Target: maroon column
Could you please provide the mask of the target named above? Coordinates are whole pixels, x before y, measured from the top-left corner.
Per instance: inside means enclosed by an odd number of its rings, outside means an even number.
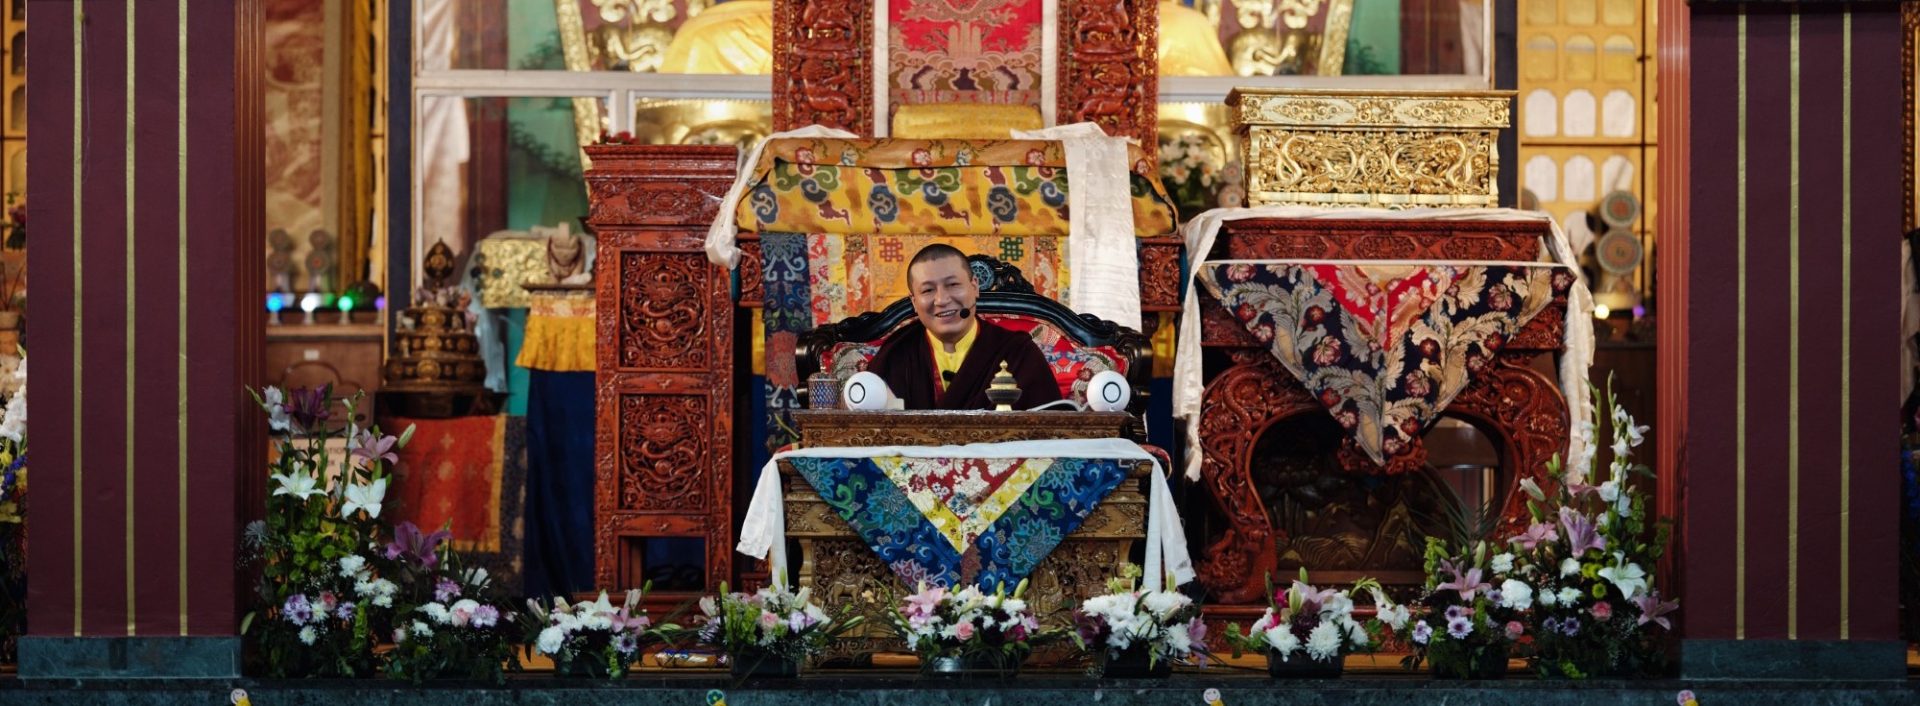
[[[29,118],[30,212],[35,236],[28,260],[35,282],[29,302],[32,430],[28,517],[33,551],[28,556],[30,637],[21,643],[23,677],[229,675],[235,670],[238,625],[236,571],[241,492],[257,498],[262,449],[263,432],[243,387],[257,378],[262,330],[259,57],[259,6],[255,0],[106,1],[29,3],[32,107]]]
[[[1689,676],[1749,678],[1779,675],[1903,679],[1904,647],[1897,640],[1899,477],[1899,326],[1902,184],[1901,24],[1897,6],[1693,3],[1688,51],[1690,125],[1689,146],[1684,270],[1662,274],[1679,279],[1686,306],[1682,476],[1683,671]]]

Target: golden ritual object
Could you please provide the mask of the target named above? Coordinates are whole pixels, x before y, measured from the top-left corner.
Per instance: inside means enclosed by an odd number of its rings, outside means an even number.
[[[995,406],[995,411],[1012,411],[1012,406],[1020,398],[1021,390],[1015,377],[1010,373],[1007,362],[1001,361],[1000,370],[992,379],[986,395]]]
[[[1513,91],[1432,91],[1294,90],[1239,88],[1229,93],[1228,104],[1247,168],[1247,205],[1293,205],[1411,207],[1497,207],[1498,133],[1510,126]]]

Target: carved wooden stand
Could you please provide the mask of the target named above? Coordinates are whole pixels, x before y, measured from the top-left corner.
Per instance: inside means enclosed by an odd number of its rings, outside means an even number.
[[[1226,351],[1231,365],[1209,376],[1201,407],[1204,484],[1228,522],[1201,554],[1196,571],[1217,604],[1264,602],[1264,577],[1278,570],[1276,531],[1250,473],[1256,443],[1271,426],[1296,415],[1325,414],[1324,408],[1215,299],[1201,292],[1202,346]],[[1466,259],[1532,261],[1537,257],[1546,224],[1529,222],[1300,221],[1253,219],[1229,222],[1218,237],[1212,259]],[[1561,295],[1506,346],[1493,369],[1479,374],[1451,403],[1446,411],[1471,423],[1491,438],[1513,480],[1532,478],[1546,488],[1545,463],[1562,448],[1569,426],[1567,405],[1555,381],[1531,367],[1533,358],[1561,350],[1567,303]],[[1505,488],[1502,533],[1519,530],[1527,517],[1523,496]],[[1363,454],[1342,456],[1352,472],[1375,471]]]
[[[732,509],[734,349],[728,272],[706,262],[703,236],[735,174],[735,147],[603,145],[586,148],[595,166],[585,174],[591,195],[590,223],[598,237],[596,273],[598,310],[595,521],[596,585],[611,592],[641,586],[641,538],[687,537],[705,540],[705,591],[712,591],[731,577],[733,545]]]

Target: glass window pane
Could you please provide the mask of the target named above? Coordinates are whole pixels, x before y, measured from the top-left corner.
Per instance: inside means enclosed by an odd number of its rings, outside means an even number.
[[[416,258],[434,241],[444,239],[457,255],[467,253],[478,240],[502,230],[527,231],[536,226],[565,225],[574,232],[581,232],[580,218],[587,214],[587,200],[581,165],[581,121],[589,122],[596,136],[605,105],[601,99],[584,99],[587,115],[576,114],[576,98],[470,98],[426,96],[421,99],[415,168],[420,182],[416,208],[419,212]]]

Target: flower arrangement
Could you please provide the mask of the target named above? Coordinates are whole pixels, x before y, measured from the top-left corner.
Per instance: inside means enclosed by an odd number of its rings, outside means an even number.
[[[1108,582],[1109,593],[1085,599],[1072,613],[1074,628],[1072,638],[1081,649],[1096,654],[1103,672],[1112,673],[1116,663],[1144,661],[1147,670],[1151,671],[1178,660],[1192,659],[1197,651],[1204,659],[1206,626],[1199,618],[1199,607],[1188,597],[1176,590],[1149,591],[1135,589],[1135,581],[1140,574],[1138,567],[1127,565],[1119,577]]]
[[[1183,221],[1195,214],[1214,207],[1222,180],[1221,169],[1214,152],[1214,147],[1203,134],[1189,132],[1173,137],[1162,137],[1158,154],[1159,169],[1162,180]]]
[[[892,628],[917,654],[924,669],[941,672],[968,671],[981,668],[1000,673],[1014,672],[1030,652],[1039,633],[1038,622],[1032,610],[1021,597],[1027,584],[1024,580],[1009,595],[1001,585],[990,595],[971,585],[952,592],[944,587],[929,587],[922,583],[916,592],[891,609],[889,616]]]
[[[252,558],[263,564],[256,592],[262,608],[243,619],[242,632],[256,640],[254,653],[269,676],[370,676],[380,664],[373,649],[401,591],[399,585],[380,575],[367,554],[379,544],[381,511],[395,449],[404,447],[413,429],[397,437],[380,433],[377,428],[361,429],[350,413],[358,399],[333,399],[330,387],[287,391],[271,387],[253,394],[274,432],[276,453],[269,469],[273,483],[265,519],[249,525],[243,541]],[[348,453],[335,464],[326,442],[344,436]],[[336,405],[347,413],[344,425],[331,424]]]
[[[1652,475],[1646,467],[1632,462],[1631,451],[1642,443],[1647,427],[1635,425],[1633,417],[1613,400],[1610,388],[1604,399],[1595,390],[1596,408],[1611,410],[1612,459],[1605,481],[1593,485],[1596,427],[1590,420],[1577,427],[1587,450],[1564,469],[1556,463],[1549,465],[1549,476],[1559,486],[1551,496],[1531,480],[1522,482],[1532,520],[1526,532],[1509,540],[1518,564],[1525,567],[1519,575],[1533,595],[1531,665],[1544,676],[1634,675],[1656,666],[1661,655],[1654,627],[1670,629],[1669,614],[1678,608],[1678,602],[1663,600],[1653,586],[1653,568],[1663,552],[1668,533],[1666,524],[1648,522],[1646,498],[1628,482],[1631,475]]]
[[[1304,567],[1298,577],[1286,590],[1274,591],[1269,577],[1269,607],[1247,632],[1242,633],[1238,624],[1230,624],[1226,639],[1238,655],[1242,650],[1266,653],[1275,675],[1282,673],[1284,665],[1299,663],[1301,673],[1332,676],[1341,672],[1344,655],[1369,649],[1378,643],[1381,631],[1402,629],[1409,618],[1408,609],[1389,600],[1376,580],[1362,579],[1354,584],[1353,591],[1370,591],[1376,607],[1376,619],[1363,623],[1354,617],[1355,604],[1349,591],[1338,589],[1317,589],[1310,584]]]
[[[1413,650],[1404,662],[1412,670],[1426,660],[1438,676],[1460,678],[1492,677],[1504,674],[1512,649],[1527,633],[1526,612],[1532,605],[1534,595],[1526,583],[1515,578],[1515,558],[1508,554],[1489,555],[1489,545],[1483,541],[1466,543],[1429,536],[1425,552],[1426,586],[1414,604],[1421,611],[1407,623],[1406,636]]]
[[[753,594],[733,592],[723,582],[720,595],[701,598],[699,603],[703,623],[696,636],[700,643],[719,649],[728,655],[736,673],[764,672],[763,666],[781,667],[778,671],[789,674],[788,668],[796,667],[824,649],[828,641],[863,622],[860,616],[849,617],[844,609],[838,617],[830,616],[810,600],[811,588],[795,592],[783,585],[764,588]]]
[[[535,599],[529,599],[530,614],[526,617],[530,640],[538,651],[554,660],[556,675],[622,678],[640,658],[645,647],[663,641],[679,630],[672,624],[654,625],[642,601],[651,584],[640,589],[629,591],[620,607],[613,606],[604,590],[596,600],[569,604],[562,598],[555,598],[550,610]]]
[[[519,667],[514,657],[514,641],[509,634],[514,616],[491,597],[494,587],[485,568],[462,569],[459,556],[446,546],[450,533],[444,529],[426,535],[409,521],[396,528],[393,541],[386,546],[382,557],[387,574],[400,580],[375,585],[378,591],[390,593],[396,588],[401,602],[395,607],[391,638],[395,648],[386,653],[385,671],[388,677],[420,681],[448,677],[504,682],[505,669]]]
[[[0,373],[0,395],[6,396],[4,415],[0,415],[0,661],[16,662],[16,641],[25,629],[25,605],[26,535],[24,522],[27,484],[26,398],[26,360],[23,352],[11,372]]]

